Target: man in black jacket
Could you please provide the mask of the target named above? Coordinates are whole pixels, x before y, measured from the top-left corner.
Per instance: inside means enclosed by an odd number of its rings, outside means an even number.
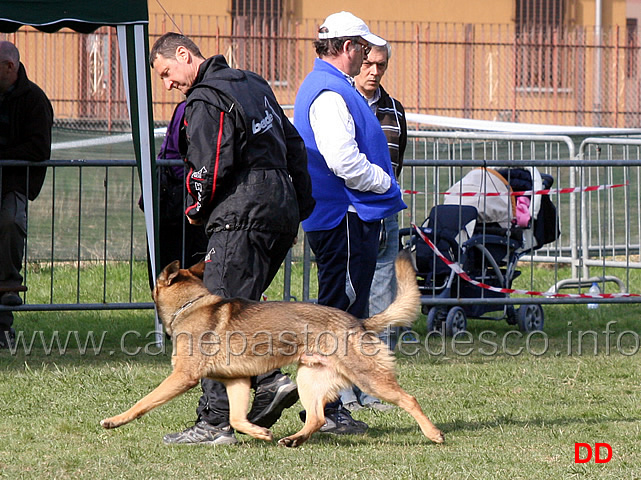
[[[43,184],[46,172],[45,167],[31,167],[1,166],[4,160],[43,161],[49,159],[51,151],[51,131],[53,123],[53,110],[50,102],[45,93],[34,83],[27,78],[24,66],[20,61],[19,51],[13,43],[6,41],[0,41],[0,175],[2,179],[0,194],[0,255],[0,304],[8,306],[16,306],[21,304],[22,300],[17,291],[21,286],[23,279],[21,272],[26,236],[26,202],[36,198]],[[13,314],[9,311],[0,312],[0,348],[9,347],[13,341]]]
[[[150,62],[168,90],[177,89],[186,95],[182,152],[188,165],[187,188],[191,201],[185,213],[192,224],[205,223],[209,241],[203,282],[212,293],[228,298],[236,296],[258,300],[271,282],[296,238],[299,222],[307,217],[314,208],[305,147],[298,133],[283,112],[267,82],[255,73],[230,68],[221,54],[205,59],[196,45],[185,36],[169,32],[156,41],[150,53]],[[196,424],[182,432],[164,436],[165,443],[185,443],[232,444],[237,442],[229,423],[229,407],[225,388],[220,382],[202,379],[203,395],[200,399]],[[247,419],[262,427],[270,427],[280,416],[282,410],[294,404],[298,397],[295,385],[279,369],[251,379],[256,395]]]

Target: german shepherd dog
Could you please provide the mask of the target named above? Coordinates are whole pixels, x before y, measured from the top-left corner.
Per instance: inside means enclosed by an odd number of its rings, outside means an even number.
[[[273,439],[271,431],[251,423],[247,419],[250,394],[250,377],[294,363],[298,365],[296,381],[300,400],[306,412],[305,424],[299,432],[279,440],[280,445],[295,447],[301,445],[325,423],[324,404],[336,399],[340,390],[354,384],[367,393],[403,408],[417,421],[424,435],[434,442],[442,443],[445,437],[424,414],[415,398],[401,389],[397,382],[394,369],[394,357],[376,335],[387,326],[410,326],[416,318],[420,305],[420,296],[410,254],[404,251],[399,254],[395,264],[398,287],[396,299],[386,310],[363,321],[335,308],[307,303],[285,302],[257,302],[239,298],[225,299],[209,293],[202,281],[204,262],[187,269],[180,269],[178,260],[167,266],[160,275],[153,293],[159,316],[173,343],[172,361],[173,371],[159,386],[124,413],[101,421],[103,428],[111,429],[126,424],[194,387],[204,376],[219,381],[226,385],[230,407],[230,424],[235,430],[269,442]]]

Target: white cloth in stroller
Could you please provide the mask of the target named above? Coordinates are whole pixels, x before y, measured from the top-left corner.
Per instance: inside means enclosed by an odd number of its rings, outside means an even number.
[[[509,229],[516,214],[516,204],[515,197],[511,195],[512,191],[507,179],[494,169],[481,167],[472,170],[459,181],[450,187],[447,192],[452,194],[445,195],[444,204],[465,205],[474,206],[478,212],[478,221],[485,223],[497,223],[503,228]],[[539,246],[533,234],[533,228],[523,229],[523,252]],[[541,204],[541,195],[531,195],[530,210],[531,226],[538,217]],[[543,188],[542,177],[537,167],[526,167],[532,176],[532,190],[537,191]],[[473,196],[461,196],[460,193],[499,193],[502,195],[494,196],[481,195]]]
[[[447,205],[467,205],[475,207],[478,212],[478,220],[483,223],[497,223],[503,228],[510,229],[511,222],[515,215],[515,199],[510,194],[512,190],[506,179],[493,169],[481,167],[472,170],[448,189],[443,203]],[[478,195],[472,196],[461,196],[460,193],[497,193],[502,194],[497,196]]]

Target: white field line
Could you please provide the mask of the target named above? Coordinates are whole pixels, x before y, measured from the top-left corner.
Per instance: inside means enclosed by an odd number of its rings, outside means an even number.
[[[71,149],[93,147],[101,145],[132,142],[133,138],[132,134],[120,134],[118,135],[113,135],[88,139],[63,142],[60,142],[52,144],[52,150]],[[154,137],[164,137],[166,131],[166,127],[162,127],[160,128],[154,129]]]

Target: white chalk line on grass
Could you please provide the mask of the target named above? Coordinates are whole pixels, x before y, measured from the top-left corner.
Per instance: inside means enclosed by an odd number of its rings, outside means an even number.
[[[92,147],[103,145],[132,142],[133,141],[133,137],[131,133],[126,134],[112,135],[87,139],[62,142],[52,144],[52,150],[72,149]],[[162,127],[154,129],[154,137],[163,137],[166,131],[166,127]]]

